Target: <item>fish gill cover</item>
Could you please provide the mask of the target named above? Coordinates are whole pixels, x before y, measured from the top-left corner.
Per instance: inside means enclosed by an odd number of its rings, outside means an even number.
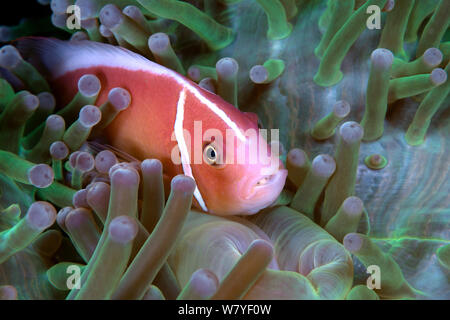
[[[0,299],[450,299],[450,236],[449,115],[450,0],[311,0],[225,0],[209,1],[143,0],[39,0],[40,10],[16,25],[0,26],[0,174]],[[256,116],[244,112],[256,113],[260,127],[273,130],[271,146],[278,151],[276,170],[254,182],[253,190],[265,190],[249,202],[238,200],[248,195],[238,194],[241,178],[251,176],[250,166],[220,163],[221,150],[216,139],[200,146],[207,163],[202,166],[188,163],[191,150],[185,147],[183,130],[189,121],[218,119],[237,132],[256,125]],[[136,133],[159,125],[167,129],[162,137],[175,146],[180,163],[172,168],[162,142],[154,136]],[[147,91],[138,90],[133,80],[142,66],[148,66]],[[93,60],[127,71],[113,75]],[[68,48],[62,60],[48,50],[52,47]],[[121,119],[128,119],[119,140],[113,140]],[[57,71],[72,73],[70,79],[53,77]],[[133,119],[132,112],[147,106],[151,106]],[[67,42],[23,36],[55,37]],[[228,204],[232,211],[216,210]],[[12,14],[21,18],[22,9]],[[112,88],[116,80],[123,84]]]

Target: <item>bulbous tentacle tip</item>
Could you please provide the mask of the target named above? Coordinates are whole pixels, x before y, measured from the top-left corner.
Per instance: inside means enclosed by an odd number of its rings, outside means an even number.
[[[262,66],[257,66],[253,67],[250,71],[250,77],[252,81],[261,81],[266,84],[270,83],[274,81],[282,75],[285,69],[285,64],[284,60],[278,59],[270,59],[266,61]],[[253,68],[253,73],[252,71]]]
[[[76,208],[67,213],[64,223],[67,229],[72,230],[78,228],[84,224],[87,219],[89,219],[90,215],[91,214],[89,210],[85,208]]]
[[[268,263],[272,260],[274,253],[274,249],[272,245],[272,244],[265,240],[261,239],[257,239],[257,240],[252,241],[247,250],[248,251],[253,251],[258,252],[259,255],[264,258],[267,262]]]
[[[201,73],[200,69],[196,66],[195,65],[188,68],[187,73],[188,77],[194,81],[198,82],[199,81],[201,80]]]
[[[56,221],[59,227],[60,225],[61,229],[66,230],[65,223],[65,222],[67,215],[75,208],[67,206],[69,207],[65,207],[59,210],[56,216]]]
[[[139,19],[142,15],[142,14],[141,10],[137,7],[133,5],[127,5],[122,11],[123,13],[134,20],[135,20]]]
[[[109,171],[108,174],[110,178],[112,177],[113,173],[117,170],[121,169],[130,170],[134,170],[138,175],[140,165],[139,164],[139,163],[135,161],[133,162],[119,162],[112,166]]]
[[[35,110],[39,107],[39,98],[36,96],[30,93],[26,94],[25,94],[22,99],[22,103],[24,108],[24,111],[29,112],[31,112]]]
[[[14,286],[10,285],[3,285],[1,286],[0,287],[0,300],[17,300],[18,298],[18,294],[17,290]]]
[[[61,160],[65,159],[68,155],[69,154],[69,150],[65,143],[61,141],[54,141],[50,146],[49,151],[52,158],[56,160]]]
[[[39,100],[39,108],[43,110],[51,112],[52,111],[53,111],[56,105],[56,101],[54,96],[52,93],[48,92],[42,92],[37,95],[37,96]]]
[[[99,108],[95,106],[91,105],[85,105],[80,111],[79,116],[79,120],[80,124],[87,128],[90,128],[94,126],[100,122],[102,114]]]
[[[52,168],[46,164],[38,164],[29,169],[27,173],[28,181],[34,186],[38,188],[45,188],[49,186],[53,183],[54,177],[54,173]]]
[[[443,55],[441,51],[439,49],[435,48],[429,48],[424,52],[423,57],[424,61],[428,66],[432,67],[437,66],[441,63],[443,59]]]
[[[140,180],[138,172],[132,168],[116,167],[119,165],[115,165],[110,169],[109,173],[111,181],[111,184],[116,184],[126,186],[134,186],[139,184],[139,180]]]
[[[170,40],[169,36],[165,33],[160,32],[154,34],[149,37],[148,41],[148,45],[151,51],[155,53],[163,53],[167,50],[170,45]]]
[[[329,155],[323,154],[317,156],[313,159],[312,164],[311,164],[313,172],[318,176],[325,178],[329,178],[335,172],[336,168],[336,163],[334,159]]]
[[[215,79],[209,77],[205,77],[207,78],[203,78],[199,83],[199,86],[204,89],[210,92],[215,93],[217,92],[216,86],[217,88],[217,83]]]
[[[99,31],[102,36],[106,38],[109,38],[114,36],[113,32],[108,28],[104,25],[102,23],[99,27]]]
[[[54,26],[58,28],[64,29],[66,27],[67,15],[64,13],[60,14],[56,13],[52,13],[51,17],[51,21]]]
[[[72,165],[73,160],[75,160],[75,165],[72,167],[81,171],[82,172],[86,172],[90,171],[94,168],[95,164],[95,162],[94,158],[90,153],[86,152],[79,152],[78,154],[77,152],[75,159],[74,159],[70,159],[71,165]]]
[[[319,120],[313,127],[311,131],[311,135],[314,139],[319,140],[324,140],[329,138],[335,134],[336,128],[339,123],[346,117],[347,117],[350,112],[350,106],[348,102],[342,100],[336,102],[333,107],[333,110],[324,117]]]
[[[143,173],[148,174],[153,174],[153,173],[157,174],[161,174],[163,169],[161,161],[157,159],[145,159],[141,164],[141,169]]]
[[[101,194],[105,194],[106,190],[107,191],[109,195],[110,187],[111,186],[107,183],[103,181],[97,181],[99,182],[94,182],[90,184],[86,187],[87,193],[87,199],[89,203],[90,199],[90,198],[98,193]]]
[[[100,11],[99,18],[101,23],[106,27],[110,29],[112,29],[118,25],[120,24],[123,19],[123,15],[122,12],[116,5],[112,4],[106,4]]]
[[[267,70],[264,66],[260,65],[255,65],[250,69],[249,76],[252,82],[253,81],[255,83],[260,84],[265,82],[268,78],[269,74]]]
[[[335,103],[333,107],[333,113],[339,118],[344,118],[348,116],[351,110],[350,105],[347,101],[341,100]]]
[[[181,74],[185,75],[186,73],[181,61],[177,56],[172,48],[170,39],[168,34],[160,32],[159,33],[155,33],[149,37],[148,36],[147,45],[155,59],[158,63],[168,68],[176,71]]]
[[[114,153],[108,150],[103,150],[96,155],[95,160],[95,167],[98,172],[103,173],[108,173],[112,166],[114,166],[118,162],[117,158]]]
[[[121,88],[118,87],[116,88],[111,89],[108,95],[108,101],[119,111],[125,110],[130,105],[131,101],[131,95],[128,90]]]
[[[361,214],[363,210],[364,206],[363,201],[358,197],[354,196],[350,196],[345,200],[344,201],[342,205],[343,209],[348,215],[353,216],[357,216]]]
[[[81,151],[74,151],[76,152],[72,152],[69,157],[69,163],[71,168],[75,168],[76,167],[76,163],[77,159],[78,156]]]
[[[344,237],[343,242],[345,248],[352,253],[358,252],[362,247],[363,245],[364,240],[359,234],[355,233],[349,233]]]
[[[90,0],[76,0],[74,4],[80,7],[81,19],[83,20],[95,17],[98,10],[98,5],[96,1]]]
[[[127,244],[134,240],[137,234],[138,230],[138,226],[135,219],[131,217],[127,216],[120,216],[113,219],[110,224],[108,229],[111,240],[117,243]]]
[[[74,195],[72,201],[73,206],[76,208],[89,208],[89,204],[87,202],[87,189],[79,189]]]
[[[187,73],[188,77],[192,80],[196,82],[198,82],[203,79],[208,78],[212,78],[213,80],[217,80],[217,72],[215,67],[206,66],[200,65],[192,65],[188,68]]]
[[[165,296],[164,295],[160,289],[156,286],[155,285],[151,285],[149,289],[147,291],[142,298],[142,300],[166,300]]]
[[[437,68],[433,69],[430,75],[430,79],[432,83],[436,86],[438,86],[446,82],[447,80],[447,74],[445,70],[441,68]]]
[[[96,182],[87,187],[86,200],[89,205],[103,221],[106,218],[107,212],[110,193],[111,188],[110,185],[104,182]]]
[[[364,132],[364,130],[361,125],[356,122],[352,121],[348,121],[343,124],[342,125],[339,130],[339,133],[341,137],[345,142],[350,143],[354,143],[359,141],[363,138]]]
[[[86,32],[82,31],[77,31],[70,37],[70,41],[79,41],[90,40],[89,36]],[[103,35],[100,30],[100,33],[103,37]]]
[[[237,74],[239,67],[238,63],[235,59],[228,57],[226,57],[221,59],[216,63],[216,67],[217,73],[221,76],[226,78],[231,77]]]
[[[15,67],[22,61],[22,57],[19,52],[14,46],[10,45],[5,45],[7,46],[3,46],[0,50],[0,67],[7,68],[5,69],[10,69]]]
[[[63,130],[65,127],[65,123],[64,118],[58,115],[54,114],[53,114],[49,116],[46,121],[46,126],[52,131],[56,131]]]
[[[191,276],[190,282],[191,290],[195,291],[195,295],[202,297],[210,297],[216,292],[219,285],[219,281],[216,275],[211,271],[207,269],[197,269]]]
[[[296,148],[292,149],[288,152],[287,157],[291,163],[296,164],[299,166],[302,166],[307,163],[308,159],[308,157],[305,152],[305,151],[299,148]]]
[[[418,146],[422,145],[425,141],[425,137],[423,135],[423,129],[421,128],[414,128],[409,130],[408,130],[406,134],[405,135],[405,140],[409,146]]]
[[[97,76],[90,74],[86,74],[81,77],[78,82],[78,89],[80,93],[87,97],[92,97],[97,96],[101,88],[101,84],[100,81]]]
[[[194,179],[190,177],[183,175],[177,175],[172,179],[171,184],[171,188],[174,192],[188,194],[193,194],[194,191],[196,187],[196,184]]]
[[[51,0],[50,5],[51,10],[55,13],[60,14],[66,13],[67,8],[74,3],[72,2],[74,1],[66,0]]]
[[[56,210],[50,203],[43,201],[39,201],[33,203],[29,208],[27,212],[26,218],[29,225],[33,228],[39,230],[43,230],[51,226],[55,222],[56,218]]]
[[[377,48],[379,49],[374,50],[371,55],[371,61],[373,66],[383,69],[387,69],[391,67],[394,60],[394,56],[392,52],[390,50],[382,48]]]

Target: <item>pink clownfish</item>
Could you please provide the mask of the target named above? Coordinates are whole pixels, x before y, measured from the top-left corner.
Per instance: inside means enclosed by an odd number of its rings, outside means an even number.
[[[194,204],[206,212],[219,215],[253,214],[275,202],[284,186],[287,173],[278,157],[270,151],[266,141],[258,130],[257,118],[255,114],[242,112],[218,96],[200,87],[195,83],[174,71],[150,61],[142,56],[120,47],[88,41],[65,41],[43,38],[26,38],[19,41],[19,50],[47,76],[48,80],[58,97],[60,105],[65,105],[76,93],[78,79],[86,74],[94,74],[100,79],[102,88],[96,104],[100,105],[106,101],[110,90],[116,87],[127,89],[131,93],[132,101],[129,107],[118,115],[104,132],[111,145],[139,159],[156,158],[162,162],[164,172],[169,178],[179,174],[188,175],[196,181],[197,187],[194,193]],[[261,141],[266,145],[270,161],[262,161],[258,155],[255,161],[248,161],[259,147],[255,148]],[[203,133],[214,132],[199,142],[194,141],[194,122],[201,125]],[[239,152],[245,151],[245,161],[236,161]],[[178,156],[181,163],[173,160],[174,148],[179,150]],[[192,161],[198,151],[202,155],[203,161]],[[231,139],[218,139],[218,134],[225,138],[228,132],[235,136]],[[258,133],[255,135],[244,135],[249,129]]]

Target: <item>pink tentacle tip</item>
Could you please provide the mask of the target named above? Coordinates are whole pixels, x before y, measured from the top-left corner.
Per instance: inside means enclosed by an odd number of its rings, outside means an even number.
[[[55,222],[56,218],[56,210],[50,203],[42,201],[37,201],[39,202],[35,202],[29,207],[26,218],[30,226],[38,230],[43,230],[51,226]]]
[[[200,296],[205,297],[209,297],[213,295],[217,290],[219,286],[219,281],[216,275],[212,271],[205,269],[198,269],[192,274],[191,279],[191,284],[193,288]]]
[[[134,186],[139,184],[140,177],[136,170],[135,170],[131,168],[119,168],[115,169],[116,165],[110,169],[110,176],[112,185],[117,184],[125,186]]]
[[[196,188],[196,184],[194,180],[190,177],[183,175],[177,175],[172,179],[171,183],[171,187],[174,192],[178,192],[188,194],[192,194]]]
[[[28,174],[27,172],[28,181],[34,186],[38,188],[45,188],[50,186],[53,182],[54,178],[54,174],[53,170],[49,165],[45,164],[38,164],[29,169]]]
[[[126,216],[120,216],[113,219],[110,224],[109,229],[109,235],[113,241],[118,243],[125,244],[129,243],[136,237],[138,230],[138,226],[136,222],[133,218]]]
[[[250,245],[248,249],[248,251],[252,250],[253,251],[254,250],[261,254],[261,256],[263,256],[270,260],[272,259],[274,253],[274,249],[272,245],[267,241],[262,239],[258,239],[253,241]]]
[[[360,250],[363,244],[364,239],[359,235],[355,233],[350,233],[346,235],[343,240],[344,247],[349,251],[353,253],[354,253]]]
[[[76,208],[68,213],[65,219],[65,226],[70,229],[74,229],[83,225],[89,218],[90,212],[88,209],[82,208]]]
[[[141,169],[143,173],[149,173],[147,174],[156,173],[162,173],[162,164],[160,160],[156,159],[145,159],[141,164]]]

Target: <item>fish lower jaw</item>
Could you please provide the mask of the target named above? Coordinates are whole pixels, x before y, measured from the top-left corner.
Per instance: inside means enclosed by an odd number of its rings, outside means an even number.
[[[278,192],[277,197],[284,186],[286,180],[287,174],[287,169],[279,169],[275,174],[265,176],[256,181],[256,183],[252,184],[251,191],[244,197],[244,201],[250,201],[253,199],[257,200],[258,199],[264,199],[273,192],[274,193]]]

